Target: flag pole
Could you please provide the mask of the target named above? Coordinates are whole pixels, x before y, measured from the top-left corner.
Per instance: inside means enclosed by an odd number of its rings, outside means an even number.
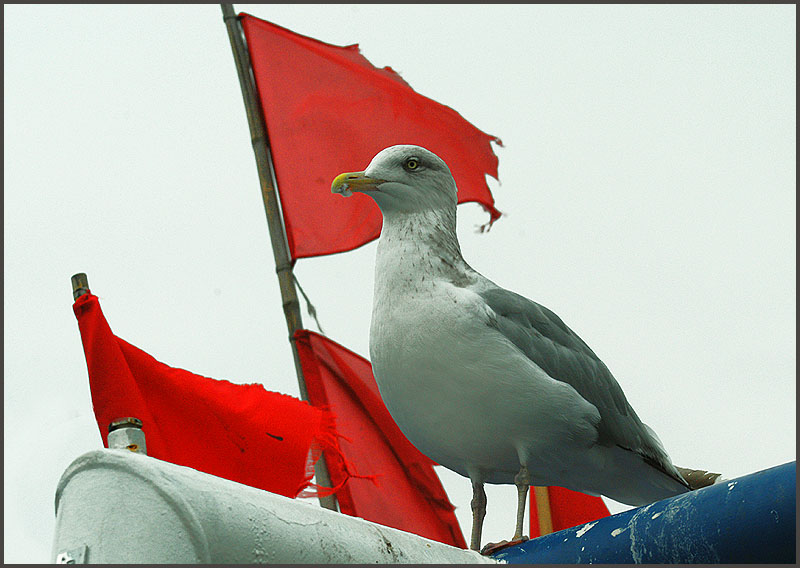
[[[245,106],[268,225],[282,300],[297,376],[301,398],[307,402],[308,394],[294,336],[295,331],[302,329],[300,305],[295,286],[291,260],[289,254],[285,231],[280,213],[274,179],[274,172],[265,122],[258,101],[255,84],[252,78],[249,54],[244,42],[243,29],[231,3],[221,3],[221,7],[233,53]],[[314,468],[318,484],[331,487],[330,478],[323,453]],[[319,497],[320,503],[325,508],[337,510],[335,495]]]
[[[550,504],[548,487],[544,486],[534,486],[533,488],[537,510],[537,514],[539,527],[539,537],[553,532],[552,516]]]
[[[84,273],[77,273],[71,277],[72,288],[73,292],[73,298],[75,301],[79,297],[89,292],[88,276]]]

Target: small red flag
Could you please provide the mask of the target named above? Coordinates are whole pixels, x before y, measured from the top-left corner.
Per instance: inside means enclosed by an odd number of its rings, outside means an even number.
[[[498,161],[489,143],[498,139],[477,129],[454,110],[418,94],[389,67],[378,69],[362,56],[357,45],[342,47],[324,43],[243,13],[242,21],[261,104],[268,131],[291,258],[296,259],[352,250],[378,237],[382,222],[380,211],[370,198],[359,195],[347,200],[331,194],[330,187],[335,176],[345,171],[364,168],[381,149],[398,144],[415,144],[434,152],[448,164],[458,185],[458,202],[477,201],[490,213],[491,223],[500,216],[486,182],[486,173],[496,178]]]
[[[548,499],[553,532],[590,522],[611,515],[601,497],[592,496],[557,486],[549,486],[548,491]],[[541,536],[535,492],[530,490],[530,538]]]
[[[322,449],[335,448],[336,441],[331,414],[290,396],[265,390],[261,384],[242,385],[206,377],[166,365],[114,335],[103,314],[96,296],[89,293],[79,297],[72,307],[77,318],[87,363],[93,407],[104,445],[108,447],[108,426],[114,420],[125,416],[142,419],[148,452],[150,456],[289,497],[294,497],[309,484],[313,474],[312,461]]]
[[[314,405],[328,407],[334,412],[341,456],[326,454],[326,461],[334,487],[344,483],[337,491],[340,510],[344,513],[462,548],[467,546],[449,500],[433,468],[434,462],[419,452],[401,432],[391,417],[380,396],[369,361],[319,334],[306,330],[299,330],[294,334],[310,400]]]

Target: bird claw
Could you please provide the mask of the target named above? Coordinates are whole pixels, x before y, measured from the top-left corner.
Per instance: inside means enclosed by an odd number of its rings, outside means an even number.
[[[508,547],[520,544],[530,539],[526,535],[521,537],[510,541],[506,540],[503,540],[497,543],[488,543],[480,550],[480,554],[486,556],[491,555],[499,551]]]

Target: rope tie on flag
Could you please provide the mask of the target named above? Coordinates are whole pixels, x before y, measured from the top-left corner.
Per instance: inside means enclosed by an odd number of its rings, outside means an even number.
[[[351,478],[371,480],[376,486],[379,485],[377,478],[381,475],[363,475],[354,472],[355,468],[353,463],[346,458],[339,444],[340,439],[353,443],[351,439],[337,431],[335,416],[327,406],[315,406],[324,412],[323,423],[324,427],[315,438],[310,450],[307,465],[307,474],[309,478],[314,472],[314,465],[324,452],[340,464],[344,476],[342,480],[333,487],[329,487],[315,483],[309,483],[297,496],[298,498],[323,497],[336,494]]]
[[[309,314],[314,320],[318,329],[322,335],[327,335],[324,331],[321,325],[317,315],[317,311],[315,307],[311,302],[308,296],[300,284],[299,281],[294,273],[292,273],[293,278],[296,285],[297,285],[298,289],[306,302],[306,307]]]

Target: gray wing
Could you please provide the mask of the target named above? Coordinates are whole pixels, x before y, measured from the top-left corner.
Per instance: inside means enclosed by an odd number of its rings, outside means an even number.
[[[642,422],[628,402],[621,388],[607,367],[578,335],[574,332],[552,311],[522,296],[499,287],[495,287],[478,293],[496,315],[491,323],[530,359],[555,379],[570,384],[584,398],[597,408],[601,416],[598,443],[609,446],[614,445],[636,452],[646,461],[658,469],[685,484],[675,469],[660,442]]]

